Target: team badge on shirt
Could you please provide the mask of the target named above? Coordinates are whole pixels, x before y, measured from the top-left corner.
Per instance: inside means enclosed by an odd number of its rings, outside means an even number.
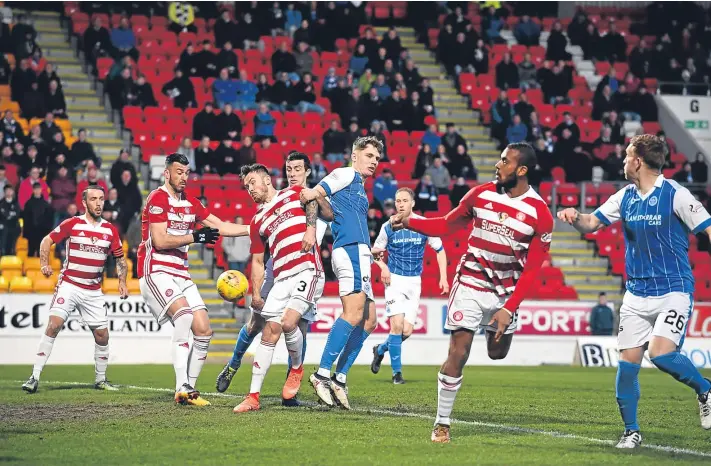
[[[516,219],[519,221],[524,222],[526,219],[526,214],[522,212],[518,212],[516,215]]]
[[[656,196],[654,196],[650,198],[649,203],[650,206],[655,206],[657,204],[658,200]]]

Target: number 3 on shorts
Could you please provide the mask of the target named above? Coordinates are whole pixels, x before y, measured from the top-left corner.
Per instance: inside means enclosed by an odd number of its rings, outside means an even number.
[[[299,288],[298,286],[297,291],[302,292],[303,292],[306,290],[307,284],[305,281],[300,281],[299,284]]]
[[[674,310],[669,310],[664,320],[664,324],[665,323],[676,328],[679,332],[683,331],[687,317],[687,316],[681,314]]]

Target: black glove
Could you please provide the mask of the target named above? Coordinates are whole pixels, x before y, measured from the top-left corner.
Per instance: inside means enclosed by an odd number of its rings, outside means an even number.
[[[200,229],[193,232],[194,243],[215,244],[220,236],[219,230],[213,228],[205,227]]]

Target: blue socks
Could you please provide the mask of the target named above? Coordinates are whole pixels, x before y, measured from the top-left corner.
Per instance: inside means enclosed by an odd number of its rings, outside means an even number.
[[[341,383],[345,383],[345,377],[355,361],[365,341],[370,335],[360,326],[354,328],[346,345],[338,360],[336,371],[336,377]]]
[[[639,427],[637,419],[637,409],[640,396],[640,387],[638,377],[639,371],[641,366],[639,365],[620,360],[618,364],[618,368],[616,380],[616,395],[619,408],[626,429],[639,431]]]
[[[250,336],[247,330],[247,323],[241,329],[234,349],[233,356],[229,362],[230,368],[236,369],[240,366],[242,359],[247,350],[251,344],[254,338]]]
[[[382,343],[378,345],[377,351],[380,356],[382,356],[389,350],[390,336],[391,338],[390,334],[387,339]]]
[[[330,376],[332,366],[337,357],[344,349],[355,327],[342,318],[338,318],[329,333],[327,341],[322,356],[319,368],[319,374],[323,375],[327,373]]]
[[[711,383],[705,379],[691,361],[685,356],[679,352],[671,352],[666,354],[652,358],[651,361],[662,371],[669,374],[678,381],[690,387],[699,395],[707,393],[711,387]]]
[[[401,357],[402,351],[402,335],[389,335],[389,341],[390,341],[389,345],[391,364],[393,375],[397,373],[402,372],[402,361]]]

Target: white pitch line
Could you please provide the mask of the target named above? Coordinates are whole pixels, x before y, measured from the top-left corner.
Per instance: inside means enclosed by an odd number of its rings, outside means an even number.
[[[616,442],[611,440],[601,439],[574,434],[524,427],[476,421],[452,419],[452,423],[480,427],[484,427],[502,431],[545,436],[555,438],[576,440],[603,445],[613,446]],[[377,414],[394,417],[407,417],[432,421],[432,417],[424,414],[401,411],[395,411],[379,408],[355,408],[350,411],[368,414]],[[704,452],[690,449],[651,444],[642,444],[640,447],[669,453],[711,458],[711,453]],[[141,391],[146,391],[168,393],[174,393],[174,390],[166,388],[145,387],[132,385],[117,385],[118,387]],[[77,382],[43,381],[42,384],[83,386],[92,387],[91,383]],[[240,400],[243,396],[225,393],[213,392],[201,392],[201,394],[212,397],[236,398]],[[262,399],[273,401],[281,401],[281,398],[263,397]],[[304,402],[310,406],[320,406],[316,403]],[[10,383],[25,383],[21,380],[15,380]]]

